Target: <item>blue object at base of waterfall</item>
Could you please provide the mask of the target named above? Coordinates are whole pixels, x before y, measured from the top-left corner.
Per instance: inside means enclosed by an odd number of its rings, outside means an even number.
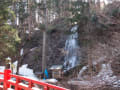
[[[44,80],[49,78],[48,72],[46,68],[44,72],[45,75]]]

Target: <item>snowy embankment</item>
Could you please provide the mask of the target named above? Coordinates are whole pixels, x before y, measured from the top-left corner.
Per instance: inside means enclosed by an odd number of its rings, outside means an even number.
[[[27,68],[28,65],[26,64],[24,65],[22,65],[19,69],[19,74],[23,76],[31,79],[40,81],[45,82],[53,83],[57,83],[57,80],[55,79],[45,79],[47,80],[36,78],[38,77],[34,74],[32,69]]]
[[[36,74],[34,74],[32,69],[27,68],[28,65],[26,64],[24,65],[22,65],[19,69],[19,74],[22,76],[36,80],[40,80],[34,75]],[[17,61],[13,63],[14,66],[13,70],[13,74],[15,74],[17,70],[17,65],[18,61]],[[4,72],[5,68],[5,66],[0,66],[0,72]]]
[[[120,79],[118,77],[114,75],[112,69],[111,70],[111,66],[108,62],[108,64],[102,64],[102,68],[100,72],[99,73],[95,78],[97,78],[108,85],[110,85],[114,87],[120,87]]]
[[[111,68],[111,64],[107,63],[109,64],[102,64],[100,72],[99,71],[98,75],[92,77],[91,80],[83,80],[79,81],[78,79],[78,81],[74,81],[72,80],[68,82],[69,84],[82,86],[87,88],[88,87],[98,87],[106,85],[116,87],[120,87],[120,78],[119,78],[113,74],[113,72]],[[82,68],[79,74],[80,78],[82,78],[81,75],[86,69],[87,67],[88,69],[88,66],[84,66],[83,69]]]
[[[30,69],[26,66],[28,66],[28,64],[24,64],[26,65],[22,65],[19,69],[19,75],[21,75],[21,76],[35,80],[41,81],[44,82],[55,83],[59,82],[55,79],[47,79],[45,80],[37,78],[37,77],[34,73],[32,69]],[[15,61],[13,64],[14,68],[13,69],[13,74],[15,74],[17,70],[17,65],[18,61]],[[5,68],[5,66],[0,66],[0,72],[4,72]],[[0,75],[0,77],[2,77],[3,79],[3,75]]]
[[[4,72],[5,66],[0,66],[0,72]],[[0,78],[3,78],[3,75],[0,75]]]
[[[36,74],[34,74],[32,69],[27,68],[28,65],[26,64],[24,65],[22,65],[19,69],[19,74],[28,78],[29,78],[36,80],[40,80],[34,75]]]

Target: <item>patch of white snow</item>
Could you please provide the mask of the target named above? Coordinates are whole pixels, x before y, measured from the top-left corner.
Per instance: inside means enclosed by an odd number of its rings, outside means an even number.
[[[26,34],[29,34],[30,33],[29,30],[26,30]]]
[[[59,82],[55,79],[46,79],[46,82],[52,83],[56,83]]]
[[[37,30],[41,30],[38,28],[34,28],[34,30],[39,31]]]
[[[5,66],[0,66],[0,72],[4,72],[5,68]]]
[[[102,64],[102,68],[98,75],[97,74],[97,78],[101,79],[103,81],[109,85],[115,86],[119,86],[120,86],[120,84],[118,85],[119,81],[117,78],[117,76],[113,75],[113,72],[111,68],[111,66],[108,62],[108,64]]]
[[[24,51],[23,47],[20,51],[20,55],[22,56]]]
[[[13,64],[13,73],[14,75],[17,71],[17,68],[18,62],[17,59]]]
[[[29,50],[32,51],[33,51],[38,48],[36,47],[33,48]]]
[[[0,66],[0,72],[4,72],[5,68],[5,66]],[[3,75],[0,75],[0,78],[3,78]]]
[[[27,68],[28,65],[26,64],[24,65],[22,65],[19,69],[19,74],[24,76],[25,77],[30,78],[36,80],[40,80],[34,75],[36,74],[34,74],[32,69]]]
[[[78,75],[78,78],[82,78],[81,77],[83,73],[88,67],[89,66],[84,66],[80,71]]]

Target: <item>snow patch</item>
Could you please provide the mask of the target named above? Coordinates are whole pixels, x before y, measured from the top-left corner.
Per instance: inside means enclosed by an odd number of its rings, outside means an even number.
[[[111,68],[111,66],[108,62],[108,64],[102,64],[102,68],[98,75],[96,77],[100,79],[109,85],[115,86],[116,87],[120,87],[120,82],[119,84],[120,80],[118,80],[117,76],[113,75],[113,72]]]
[[[26,34],[29,34],[30,33],[29,30],[26,30]]]
[[[22,56],[24,51],[23,47],[20,51],[20,55]]]
[[[84,66],[80,71],[78,75],[78,78],[82,78],[81,77],[83,73],[88,67],[89,66]]]
[[[52,83],[56,83],[59,82],[55,79],[46,79],[46,82]]]
[[[120,87],[120,80],[118,80],[113,83],[113,87]]]
[[[17,70],[18,61],[14,61],[16,62],[13,62],[13,74],[16,74]]]
[[[34,28],[34,30],[39,31],[37,30],[41,30],[38,28]]]
[[[29,50],[32,51],[33,51],[38,48],[36,47],[33,48]]]
[[[24,65],[22,65],[19,69],[19,74],[24,76],[25,77],[30,78],[36,80],[40,80],[34,75],[36,74],[34,74],[32,69],[26,68],[29,66],[26,64]]]
[[[5,68],[5,66],[0,66],[0,72],[4,72]]]
[[[28,65],[26,64],[24,65],[22,65],[19,69],[19,74],[25,77],[30,78],[34,80],[40,80],[34,75],[36,74],[34,74],[32,69],[27,68]],[[13,72],[14,74],[18,71],[17,70],[18,61],[16,61],[12,64],[13,66]],[[5,66],[0,66],[0,72],[4,72],[5,68]],[[4,76],[2,75],[0,75],[0,78]]]
[[[106,64],[102,64],[100,72],[99,71],[98,75],[92,77],[91,80],[87,80],[89,81],[81,79],[82,77],[81,78],[82,73],[90,66],[84,66],[80,71],[78,75],[78,81],[74,81],[74,80],[67,82],[70,84],[76,85],[80,85],[84,87],[100,87],[106,85],[113,86],[114,87],[118,87],[119,89],[120,85],[120,78],[114,75],[112,70],[111,65],[110,63]],[[81,80],[82,81],[79,80],[80,78]]]
[[[11,60],[11,58],[9,57],[5,58],[8,60]]]
[[[0,72],[4,72],[5,68],[5,66],[0,66]],[[0,78],[3,78],[3,75],[0,75]]]
[[[102,68],[98,75],[97,76],[97,77],[109,75],[110,77],[113,73],[113,72],[111,68],[110,64],[102,64]]]

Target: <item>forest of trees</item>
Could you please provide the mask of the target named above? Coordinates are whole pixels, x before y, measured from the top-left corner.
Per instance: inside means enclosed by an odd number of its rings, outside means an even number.
[[[114,3],[116,7],[112,8],[112,6],[107,6],[106,0],[57,0],[0,0],[0,48],[1,46],[0,50],[0,60],[5,60],[5,58],[10,57],[14,60],[18,58],[20,58],[20,50],[24,44],[22,40],[26,39],[25,32],[26,33],[28,34],[27,39],[31,41],[31,35],[33,31],[37,30],[41,30],[43,34],[43,39],[42,58],[42,70],[43,72],[46,67],[46,48],[47,36],[47,32],[57,28],[57,21],[64,20],[64,22],[66,22],[71,26],[77,24],[78,24],[81,29],[79,32],[80,35],[85,35],[88,33],[95,33],[99,32],[100,34],[104,31],[109,30],[118,30],[119,28],[120,20],[120,11],[119,4],[115,3]],[[110,2],[116,2],[119,0],[110,0]]]
[[[115,24],[111,22],[113,20],[110,18],[105,18],[107,17],[105,12],[102,11],[102,8],[105,7],[105,1],[103,0],[103,2],[100,2],[100,0],[88,0],[88,2],[85,0],[1,0],[0,3],[0,34],[1,32],[0,40],[1,38],[0,44],[3,48],[0,49],[0,60],[4,59],[8,56],[14,57],[16,52],[19,51],[22,45],[22,41],[20,41],[20,37],[22,40],[24,37],[24,33],[27,32],[29,33],[29,38],[30,40],[31,34],[35,29],[39,29],[43,30],[43,61],[46,61],[45,60],[45,54],[46,34],[47,31],[52,29],[56,28],[56,26],[52,24],[55,20],[64,18],[65,19],[66,19],[69,24],[78,24],[81,26],[83,26],[90,23],[91,21],[93,24],[95,23],[97,27],[95,28],[108,28],[110,25],[107,24]],[[108,13],[116,18],[118,11],[117,6],[115,10],[114,8],[111,12],[108,12]],[[104,22],[101,18],[99,21],[99,17],[100,17],[107,20]],[[115,23],[116,24],[120,23],[119,22],[119,21]],[[112,1],[116,1],[118,0],[114,0]],[[45,62],[43,62],[44,65]],[[89,24],[88,27],[89,29]]]
[[[48,39],[48,33],[53,31],[54,30],[59,30],[59,28],[63,28],[63,26],[68,26],[68,29],[75,25],[78,25],[78,38],[80,46],[85,48],[86,51],[85,56],[89,60],[85,62],[85,65],[89,66],[89,68],[88,73],[92,75],[98,71],[93,68],[93,57],[97,58],[93,55],[94,53],[94,47],[98,48],[100,46],[96,46],[94,45],[104,44],[102,45],[110,48],[106,48],[104,52],[109,54],[107,58],[109,60],[111,60],[111,62],[114,62],[114,59],[119,56],[119,51],[118,47],[114,53],[114,49],[112,53],[109,49],[116,47],[114,42],[112,42],[112,38],[117,38],[118,40],[117,34],[119,34],[120,26],[120,0],[0,0],[0,61],[4,63],[5,65],[5,62],[6,58],[10,57],[13,63],[13,61],[18,60],[18,70],[20,66],[22,61],[21,49],[23,48],[25,40],[30,42],[34,31],[36,31],[40,30],[42,34],[42,65],[42,71],[43,73],[47,66],[46,55],[47,51],[46,49],[50,46],[47,45]],[[116,37],[111,35],[114,33]],[[120,61],[116,59],[116,63]],[[75,74],[78,73],[77,71]]]

